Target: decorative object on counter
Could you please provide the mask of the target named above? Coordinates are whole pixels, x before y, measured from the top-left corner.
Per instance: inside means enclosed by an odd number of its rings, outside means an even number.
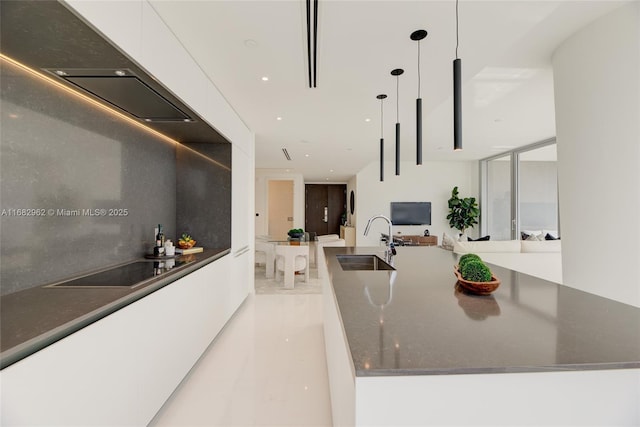
[[[446,218],[449,222],[450,227],[459,230],[461,235],[464,235],[466,229],[478,224],[479,210],[475,197],[459,198],[458,186],[455,186],[452,191],[451,197],[448,201],[449,213]]]
[[[299,228],[295,229],[290,229],[287,234],[292,239],[300,239],[304,234],[304,230]]]
[[[175,247],[170,239],[167,239],[164,246],[165,248],[165,255],[167,256],[171,256],[175,255]]]
[[[156,240],[154,248],[154,256],[159,257],[165,255],[165,246],[164,248],[165,241],[165,237],[162,229],[162,225],[158,223],[157,232],[155,238]]]
[[[193,247],[184,249],[179,248],[175,249],[176,254],[180,254],[183,255],[199,253],[204,251],[204,247]]]
[[[178,247],[181,249],[188,249],[192,248],[196,244],[196,240],[195,240],[189,235],[187,233],[183,233],[181,237],[178,241]]]
[[[478,255],[470,253],[460,257],[458,265],[454,266],[454,274],[458,280],[457,284],[470,293],[478,295],[489,295],[498,288],[500,284],[500,280],[493,275],[491,271]]]

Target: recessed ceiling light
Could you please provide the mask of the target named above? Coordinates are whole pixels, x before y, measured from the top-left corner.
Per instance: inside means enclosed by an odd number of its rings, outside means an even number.
[[[254,48],[258,46],[258,42],[255,40],[251,39],[247,39],[243,41],[245,46],[250,48]]]
[[[9,118],[15,119],[19,118],[19,115],[14,113],[11,113],[7,116],[9,116]]]
[[[60,70],[56,70],[55,73],[60,76],[67,76],[68,74],[64,71]]]
[[[334,172],[334,169],[332,169],[328,170],[332,173]]]
[[[281,121],[282,119],[283,118],[279,116],[275,118],[277,119],[275,120]]]
[[[369,122],[372,120],[369,118],[365,118],[365,122]]]
[[[286,169],[286,172],[290,172],[290,169]]]
[[[310,157],[310,155],[309,154],[305,154],[305,157]]]
[[[119,76],[125,76],[126,74],[126,72],[122,70],[116,70],[114,73]]]
[[[329,178],[327,176],[326,181],[329,181]]]
[[[268,76],[265,76],[261,77],[261,80],[267,82],[265,81],[269,81],[269,77]]]

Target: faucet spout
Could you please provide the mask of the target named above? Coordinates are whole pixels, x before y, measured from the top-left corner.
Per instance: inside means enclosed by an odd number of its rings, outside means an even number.
[[[367,236],[373,221],[379,218],[385,220],[388,224],[388,237],[386,243],[385,257],[387,262],[392,265],[392,256],[396,255],[396,251],[395,246],[393,242],[392,221],[387,217],[383,215],[379,214],[374,216],[369,219],[365,228],[364,235]]]

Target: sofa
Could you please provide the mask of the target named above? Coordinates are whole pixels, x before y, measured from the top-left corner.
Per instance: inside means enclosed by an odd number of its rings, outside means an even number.
[[[562,283],[562,273],[561,240],[546,240],[542,241],[522,240],[511,240],[507,241],[470,241],[454,242],[453,251],[458,254],[471,253],[476,253],[486,262],[527,274],[557,283]]]

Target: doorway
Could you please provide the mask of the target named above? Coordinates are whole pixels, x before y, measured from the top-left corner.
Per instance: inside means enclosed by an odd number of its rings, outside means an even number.
[[[293,227],[293,195],[294,183],[290,180],[270,180],[268,183],[268,235],[274,238],[286,240],[288,231]]]
[[[307,184],[305,187],[305,231],[310,232],[314,232],[318,235],[335,234],[339,234],[341,224],[343,215],[346,215],[346,184]]]

